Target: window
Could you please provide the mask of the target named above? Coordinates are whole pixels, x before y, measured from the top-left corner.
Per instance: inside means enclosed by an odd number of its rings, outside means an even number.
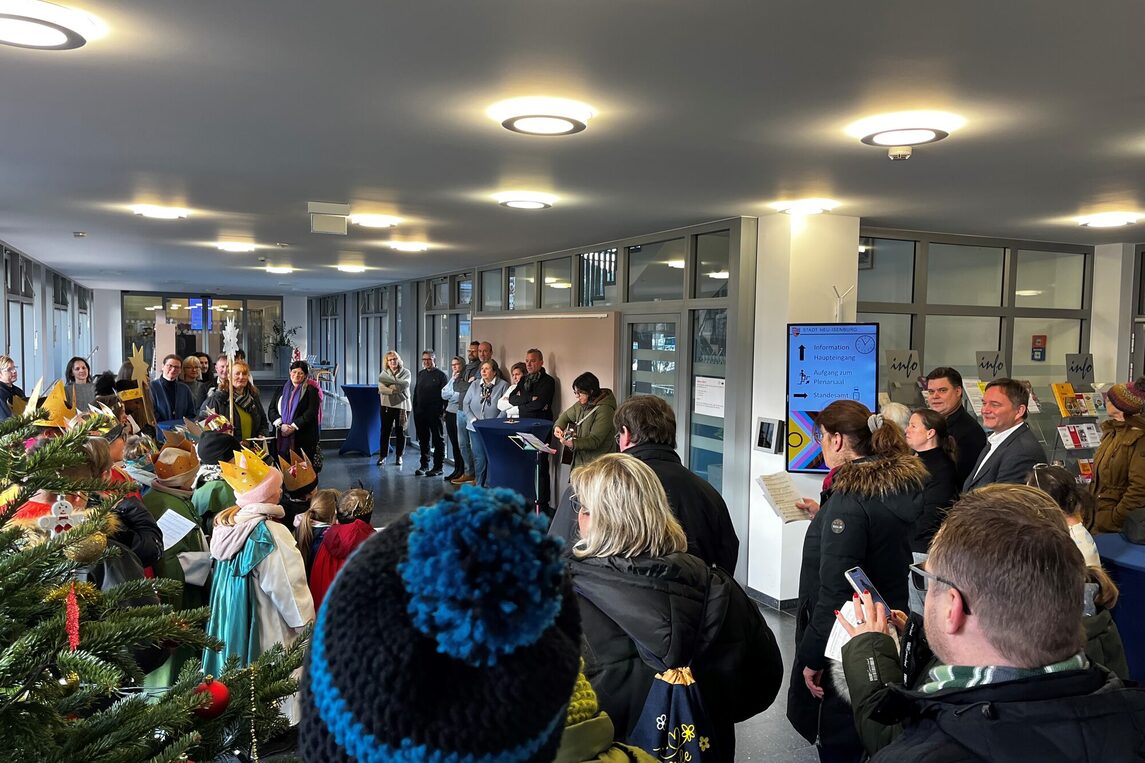
[[[1085,259],[1084,254],[1034,251],[1019,251],[1015,303],[1019,307],[1033,307],[1079,309],[1083,306]]]
[[[541,263],[542,284],[541,303],[542,308],[571,307],[572,277],[572,260],[568,257],[559,259],[546,261]]]
[[[730,271],[730,235],[728,230],[696,235],[696,265],[694,269],[693,292],[695,298],[711,298],[728,296],[728,286]],[[669,266],[675,269],[683,269],[685,264],[683,259],[669,261]]]
[[[685,239],[675,239],[667,241],[627,247],[628,302],[676,300],[682,299],[684,295],[684,269],[678,266],[686,259]]]
[[[501,269],[482,271],[481,276],[481,294],[482,302],[481,309],[485,311],[497,311],[503,309],[502,284],[502,273]]]
[[[925,358],[920,359],[922,368],[927,369],[941,365],[954,367],[966,377],[974,378],[978,377],[976,357],[976,351],[999,350],[1000,319],[995,317],[980,317],[949,315],[931,315],[926,318],[925,339]]]
[[[1003,248],[930,243],[928,259],[927,304],[998,306],[1002,305],[1002,283],[1004,256]]]
[[[472,304],[473,288],[473,280],[471,274],[468,273],[457,276],[456,281],[456,304],[459,306],[468,306]]]
[[[913,302],[914,280],[915,242],[889,239],[861,238],[858,249],[858,297],[859,301],[902,303]]]
[[[617,304],[618,299],[616,294],[617,286],[617,268],[618,248],[612,248],[604,250],[583,253],[578,256],[579,264],[579,297],[578,302],[580,306],[604,306]]]
[[[524,310],[536,308],[536,274],[537,266],[533,263],[508,267],[508,310]]]
[[[442,278],[431,281],[431,309],[447,309],[450,305],[450,299],[449,278]]]
[[[722,481],[725,425],[723,412],[726,371],[727,333],[727,309],[722,309],[692,310],[692,380],[693,398],[689,437],[689,468],[711,483],[718,490],[722,489]]]

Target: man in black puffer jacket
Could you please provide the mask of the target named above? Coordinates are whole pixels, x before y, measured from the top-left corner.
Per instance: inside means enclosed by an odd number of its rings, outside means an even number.
[[[709,483],[685,467],[675,449],[676,418],[672,408],[663,399],[650,395],[638,395],[629,398],[617,409],[613,420],[618,433],[620,450],[648,465],[656,475],[666,492],[671,509],[683,528],[688,540],[688,551],[710,565],[717,565],[733,575],[737,564],[739,541],[726,504],[719,492]],[[564,491],[548,534],[566,538],[571,544],[578,538],[577,517],[572,505],[571,489]]]
[[[1145,689],[1127,689],[1115,675],[1087,660],[1081,627],[1085,567],[1056,505],[1035,488],[999,484],[973,491],[956,503],[933,541],[925,570],[912,571],[912,581],[926,587],[925,636],[938,661],[906,689],[886,615],[864,596],[865,623],[845,628],[855,637],[843,647],[843,665],[860,735],[874,761],[1145,761]]]

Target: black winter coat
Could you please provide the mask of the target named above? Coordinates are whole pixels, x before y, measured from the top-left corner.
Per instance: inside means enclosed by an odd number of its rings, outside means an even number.
[[[929,474],[923,492],[923,506],[921,516],[916,524],[914,534],[910,545],[912,552],[927,553],[930,541],[940,527],[948,509],[958,497],[961,485],[955,464],[941,447],[930,450],[919,452],[918,455]]]
[[[553,402],[556,390],[555,381],[542,367],[535,378],[526,375],[509,396],[510,405],[518,407],[521,418],[532,418],[553,420]]]
[[[111,534],[110,538],[131,550],[143,567],[150,567],[160,559],[164,550],[162,533],[155,520],[147,510],[140,499],[133,496],[128,496],[115,505],[112,510],[119,520],[119,528]]]
[[[295,409],[292,423],[298,426],[293,439],[293,449],[305,453],[308,459],[313,460],[320,438],[320,430],[318,418],[321,403],[318,391],[307,382],[304,387]],[[268,421],[273,435],[278,436],[278,430],[272,423],[281,419],[279,404],[282,399],[283,387],[277,387],[273,395],[268,410]],[[279,453],[284,457],[289,461],[289,454]]]
[[[660,557],[574,559],[570,565],[580,606],[584,642],[585,674],[597,693],[600,706],[614,721],[618,740],[623,741],[639,717],[656,671],[641,659],[637,646],[670,668],[691,665],[709,716],[725,743],[720,748],[734,750],[734,724],[760,713],[772,703],[782,682],[783,668],[777,642],[754,603],[727,573],[683,552]]]
[[[831,490],[822,497],[821,508],[809,525],[804,542],[796,626],[796,652],[789,691],[787,715],[796,730],[811,742],[823,735],[825,745],[860,746],[848,706],[840,701],[827,682],[827,695],[822,703],[811,695],[804,683],[802,669],[822,670],[828,665],[824,652],[835,618],[834,614],[854,593],[843,573],[859,565],[892,608],[906,611],[908,602],[907,578],[912,556],[909,544],[922,509],[922,493],[927,473],[920,459],[911,454],[890,458],[862,458],[839,467],[833,474]]]
[[[975,416],[964,407],[960,406],[946,420],[948,431],[955,439],[958,451],[957,465],[958,485],[961,486],[973,471],[980,453],[987,447],[987,434]]]
[[[677,453],[668,445],[642,443],[623,451],[649,466],[656,475],[664,488],[672,511],[684,529],[688,542],[688,552],[710,565],[715,564],[734,575],[737,562],[739,543],[725,500],[712,485],[685,467]],[[566,490],[560,501],[549,530],[549,535],[563,537],[571,544],[580,538],[577,517],[570,500],[571,490]]]
[[[892,686],[874,711],[876,721],[903,724],[903,734],[871,759],[878,762],[915,761],[942,763],[958,761],[991,761],[996,763],[1036,761],[1068,761],[1072,763],[1145,760],[1145,689],[1126,689],[1115,675],[1102,668],[1091,668],[963,689],[953,689],[926,695]]]

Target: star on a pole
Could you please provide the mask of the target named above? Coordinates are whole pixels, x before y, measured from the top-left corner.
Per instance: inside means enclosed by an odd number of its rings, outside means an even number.
[[[233,361],[238,349],[238,328],[236,320],[232,317],[228,317],[222,333],[224,342],[223,345],[223,351],[227,356],[229,360]]]

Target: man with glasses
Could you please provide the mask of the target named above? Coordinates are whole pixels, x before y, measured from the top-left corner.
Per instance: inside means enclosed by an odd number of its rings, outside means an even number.
[[[17,367],[13,359],[6,355],[0,355],[0,421],[5,420],[16,414],[21,413],[24,405],[28,400],[27,396],[21,388],[15,384],[17,377]]]
[[[415,428],[420,450],[420,465],[414,474],[418,476],[438,476],[442,475],[445,450],[444,440],[443,419],[446,404],[441,395],[442,390],[449,381],[444,372],[436,367],[434,349],[425,349],[421,355],[422,367],[418,372],[413,390],[412,405]],[[433,451],[433,465],[430,469],[430,454],[431,438]]]
[[[160,378],[151,382],[151,394],[157,421],[181,420],[185,418],[194,418],[197,413],[190,388],[182,381],[182,361],[178,355],[170,354],[164,358]]]
[[[994,485],[971,492],[954,505],[932,543],[926,565],[911,565],[911,584],[925,591],[925,639],[935,658],[903,687],[904,662],[919,643],[906,641],[901,663],[890,630],[905,623],[904,613],[888,613],[867,594],[856,598],[862,622],[856,626],[839,619],[852,638],[842,649],[843,667],[863,744],[876,761],[965,760],[1018,761],[1125,761],[1142,759],[1141,729],[1145,721],[1145,689],[1127,689],[1109,670],[1087,659],[1082,624],[1086,572],[1084,562],[1070,536],[1060,508],[1042,492],[1026,486]]]

